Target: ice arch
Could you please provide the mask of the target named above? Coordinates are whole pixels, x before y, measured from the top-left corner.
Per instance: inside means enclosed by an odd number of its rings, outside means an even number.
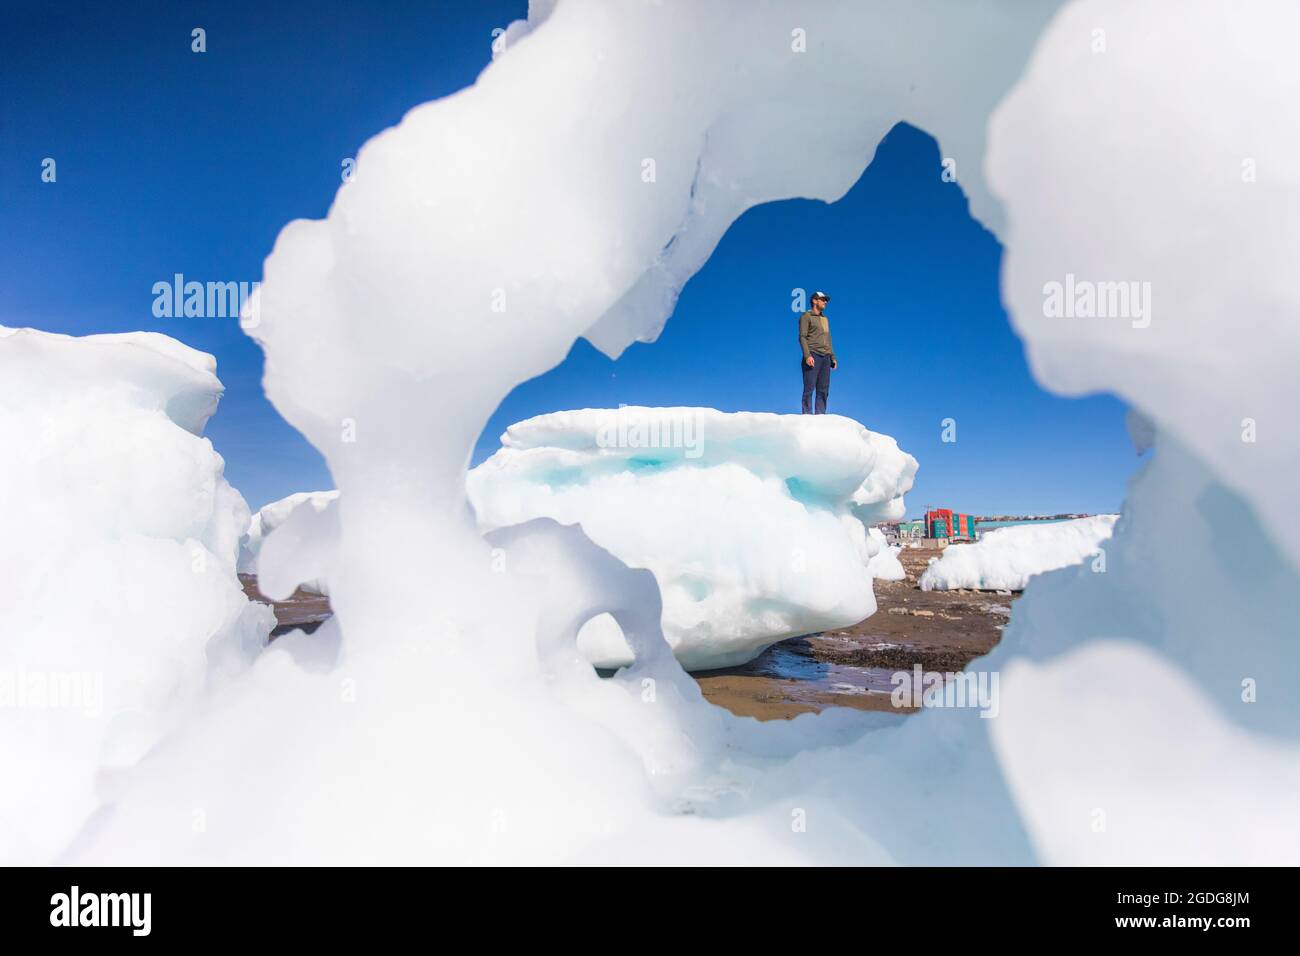
[[[512,27],[513,45],[465,92],[415,109],[360,150],[355,177],[340,190],[327,220],[291,222],[275,243],[248,326],[268,354],[266,389],[274,404],[323,451],[347,503],[340,513],[340,579],[331,596],[346,635],[356,607],[389,632],[426,633],[429,619],[402,597],[432,588],[452,606],[491,584],[485,550],[464,509],[464,466],[489,414],[515,384],[557,365],[580,334],[614,356],[633,340],[654,338],[671,311],[677,292],[707,257],[732,221],[755,203],[798,196],[837,200],[857,179],[881,137],[902,118],[936,133],[985,222],[998,216],[981,176],[985,119],[1017,76],[1049,6],[932,4],[634,3],[536,3],[531,25]],[[453,343],[470,329],[475,352],[492,360],[473,362]]]
[[[267,351],[267,393],[326,455],[343,495],[332,588],[344,645],[333,673],[307,673],[274,648],[187,738],[216,755],[196,767],[170,752],[140,768],[81,855],[87,859],[511,860],[1028,862],[1297,860],[1295,689],[1269,676],[1294,672],[1295,650],[1277,615],[1295,581],[1300,542],[1279,539],[1270,576],[1248,582],[1230,575],[1269,534],[1257,521],[1296,470],[1300,441],[1282,411],[1295,392],[1286,364],[1300,338],[1284,258],[1296,245],[1295,126],[1282,125],[1298,67],[1285,48],[1300,13],[1280,4],[1087,0],[1071,4],[1045,28],[1052,6],[1014,3],[544,3],[472,89],[418,109],[368,144],[325,221],[289,224],[267,262],[261,299],[247,323]],[[934,133],[980,216],[1008,242],[1003,290],[1041,382],[1064,393],[1110,387],[1146,411],[1161,437],[1116,535],[1108,578],[1067,570],[1037,583],[990,665],[1006,671],[999,719],[949,709],[851,724],[835,713],[761,728],[702,706],[671,680],[629,708],[627,687],[546,683],[535,643],[548,572],[491,551],[466,518],[462,477],[473,438],[508,387],[557,363],[578,334],[612,354],[659,329],[678,291],[738,214],[755,203],[799,195],[835,200],[858,176],[881,135],[900,119]],[[1041,288],[1069,272],[1091,281],[1151,280],[1158,309],[1149,327],[1047,321]],[[144,841],[194,791],[240,824],[222,840]],[[1132,532],[1170,500],[1186,523],[1151,546]],[[1194,755],[1197,741],[1232,765],[1225,781],[1217,760],[1150,763],[1152,753]],[[466,328],[492,363],[471,365],[447,342]],[[1218,583],[1220,609],[1207,621],[1187,611],[1202,587]],[[1227,435],[1245,417],[1258,421],[1260,441],[1241,448]],[[1253,711],[1238,702],[1240,680],[1258,671],[1261,692]],[[988,176],[1005,206],[1007,227],[980,170],[989,115]],[[1234,610],[1249,614],[1250,631],[1223,639]],[[350,710],[337,701],[340,678],[357,690]]]

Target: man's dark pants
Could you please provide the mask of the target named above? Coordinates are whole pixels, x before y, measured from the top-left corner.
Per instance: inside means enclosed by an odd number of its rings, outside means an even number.
[[[805,360],[801,359],[803,377],[802,414],[813,414],[812,398],[814,390],[816,391],[816,414],[825,414],[829,390],[832,356],[812,353],[814,364],[810,367]]]

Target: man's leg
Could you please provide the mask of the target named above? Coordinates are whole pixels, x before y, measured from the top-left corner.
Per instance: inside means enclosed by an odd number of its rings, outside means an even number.
[[[816,365],[815,369],[816,375],[816,414],[826,414],[831,372],[831,356],[815,356]]]
[[[808,366],[806,360],[801,359],[801,365],[803,377],[802,408],[802,414],[813,414],[813,403],[812,399],[817,375],[817,366]]]

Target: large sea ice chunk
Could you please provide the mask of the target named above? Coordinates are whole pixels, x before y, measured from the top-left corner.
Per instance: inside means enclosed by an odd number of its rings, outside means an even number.
[[[881,534],[869,535],[855,514],[865,509],[899,510],[918,466],[890,437],[876,434],[847,417],[722,412],[707,408],[623,408],[616,410],[589,409],[548,414],[512,425],[502,437],[502,448],[468,475],[467,487],[481,527],[487,531],[542,516],[580,525],[589,537],[628,564],[652,570],[663,594],[663,630],[679,662],[693,670],[732,666],[753,658],[770,644],[788,637],[855,624],[875,612],[870,563],[883,553],[882,573],[892,573]],[[615,667],[631,663],[631,653],[611,619],[594,620],[580,637],[579,646],[596,666]]]

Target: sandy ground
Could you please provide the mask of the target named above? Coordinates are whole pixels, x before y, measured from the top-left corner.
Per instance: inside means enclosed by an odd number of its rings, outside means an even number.
[[[784,640],[744,666],[694,674],[708,700],[739,715],[764,719],[784,719],[835,705],[867,710],[894,710],[890,698],[892,674],[919,664],[928,671],[958,671],[996,646],[1016,595],[1006,592],[922,592],[915,584],[930,559],[941,553],[937,548],[904,549],[900,556],[909,578],[898,582],[875,581],[878,613],[850,628]],[[258,591],[254,576],[239,575],[248,597],[273,605],[278,624],[272,638],[298,627],[309,633],[331,614],[327,597],[299,589],[288,601],[272,603]]]

